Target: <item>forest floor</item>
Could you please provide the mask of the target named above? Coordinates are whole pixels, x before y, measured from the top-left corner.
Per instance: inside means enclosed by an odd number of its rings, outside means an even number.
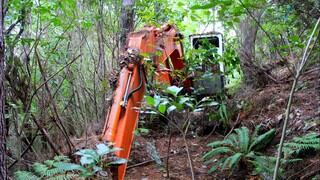
[[[239,112],[239,118],[235,117],[233,120],[234,127],[246,126],[253,130],[256,125],[262,125],[269,129],[276,128],[277,132],[277,136],[272,143],[270,147],[266,152],[276,155],[276,144],[279,142],[281,129],[283,123],[286,106],[292,83],[292,79],[282,84],[271,84],[262,89],[244,93],[235,99],[249,101],[252,106]],[[320,132],[320,67],[314,67],[306,71],[299,81],[297,90],[295,93],[290,116],[287,139],[292,139],[293,136],[302,135],[312,131]],[[168,149],[169,135],[155,130],[156,131],[147,135],[136,136],[132,151],[130,163],[126,177],[131,180],[140,180],[167,179],[166,166],[166,162],[168,154]],[[215,173],[208,175],[209,168],[203,162],[202,157],[205,152],[209,150],[206,145],[216,139],[223,139],[223,136],[217,132],[210,136],[196,137],[189,136],[188,143],[193,163],[196,179],[258,179],[257,177],[247,176],[242,173],[238,173],[237,176],[229,176],[229,173]],[[172,137],[169,160],[169,169],[170,179],[190,179],[190,169],[188,165],[188,160],[182,137],[178,133]],[[304,161],[295,164],[288,168],[288,174],[293,175],[291,179],[307,179],[316,174],[320,174],[320,160],[319,156],[306,156]],[[157,151],[159,157],[165,157],[161,159],[161,164],[158,164],[154,161],[150,162],[152,156],[148,147],[152,143]],[[304,169],[309,165],[310,168]]]
[[[126,179],[135,180],[144,180],[167,179],[167,158],[169,154],[169,173],[170,179],[190,179],[191,174],[183,139],[179,133],[175,133],[172,137],[171,146],[168,152],[169,135],[165,132],[163,128],[156,129],[164,124],[158,122],[158,124],[154,124],[147,135],[140,135],[135,138],[128,165]],[[269,155],[276,155],[276,146],[279,141],[288,97],[292,84],[292,80],[288,79],[285,83],[277,84],[270,84],[262,89],[251,91],[246,91],[237,96],[230,98],[230,102],[241,101],[250,102],[248,107],[238,111],[232,120],[231,127],[235,128],[245,126],[252,130],[258,125],[262,125],[268,129],[275,128],[278,134],[269,147],[265,152]],[[288,133],[286,139],[292,139],[293,136],[304,135],[311,131],[320,133],[320,66],[316,66],[311,69],[307,69],[301,78],[294,96],[288,127]],[[208,174],[209,167],[203,163],[202,156],[209,150],[207,144],[217,139],[221,140],[230,129],[224,131],[218,130],[213,133],[202,136],[189,135],[187,139],[193,163],[196,179],[261,179],[258,177],[251,176],[246,172],[239,172],[231,177],[229,172]],[[311,156],[305,155],[304,160],[287,167],[286,171],[289,175],[291,179],[308,179],[316,175],[320,176],[320,159],[318,154]]]

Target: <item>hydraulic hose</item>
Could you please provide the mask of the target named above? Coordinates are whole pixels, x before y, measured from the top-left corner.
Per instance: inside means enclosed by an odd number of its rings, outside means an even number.
[[[139,65],[139,72],[138,70],[140,81],[138,87],[134,89],[131,91],[130,92],[128,95],[128,99],[127,97],[128,100],[132,95],[134,93],[140,89],[141,89],[143,82],[143,75],[141,74],[145,74],[141,71],[143,71],[143,68],[141,66],[143,65]]]

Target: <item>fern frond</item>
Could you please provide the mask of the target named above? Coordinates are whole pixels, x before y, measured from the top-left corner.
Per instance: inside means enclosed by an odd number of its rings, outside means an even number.
[[[83,180],[85,179],[78,176],[80,175],[76,174],[61,174],[54,176],[47,179],[48,180],[72,180],[76,179],[79,180]]]
[[[232,146],[235,147],[239,147],[239,145],[238,136],[234,133],[230,134],[227,138],[228,139],[232,142]]]
[[[44,163],[46,165],[49,167],[54,166],[52,165],[56,162],[53,160],[45,160]]]
[[[58,168],[54,168],[47,170],[45,174],[46,177],[51,177],[58,174],[64,173],[64,171],[62,169]]]
[[[55,156],[53,160],[56,162],[70,162],[71,161],[69,157],[67,156]]]
[[[224,146],[228,145],[232,145],[233,144],[231,140],[230,139],[226,139],[221,141],[216,141],[208,144],[207,146],[214,148],[217,147],[224,145]]]
[[[85,170],[87,169],[82,166],[77,164],[71,163],[62,162],[58,162],[54,164],[54,167],[58,168],[61,172],[72,171],[87,171]]]
[[[253,139],[254,138],[258,136],[259,130],[260,130],[262,126],[260,123],[259,125],[255,127],[254,132],[252,134]]]
[[[222,169],[227,169],[225,168],[231,169],[233,170],[240,160],[243,155],[243,153],[237,153],[227,158],[224,162],[222,166]]]
[[[293,154],[298,153],[301,151],[313,149],[316,150],[320,150],[320,136],[316,133],[312,132],[301,137],[295,137],[290,141],[286,143],[284,143],[284,152],[287,154]]]
[[[219,147],[214,149],[213,149],[207,153],[203,156],[203,159],[207,159],[217,155],[219,154],[223,154],[233,152],[229,147]]]
[[[263,148],[270,143],[270,141],[274,138],[276,131],[275,129],[272,129],[267,132],[259,136],[254,138],[252,143],[251,144],[249,148],[249,151],[255,150],[259,150]]]
[[[212,166],[208,172],[210,174],[215,171],[220,167],[221,167],[221,165],[226,159],[226,157],[222,157],[224,158],[220,158],[216,163],[215,161],[215,165]]]
[[[37,176],[31,172],[25,171],[18,171],[14,173],[14,179],[17,180],[40,180],[40,177]]]
[[[45,176],[46,175],[46,171],[50,168],[46,165],[41,163],[34,163],[32,167],[32,169],[36,175],[40,176],[41,177]]]
[[[312,132],[310,133],[305,135],[301,137],[294,137],[293,140],[295,142],[309,143],[312,144],[319,144],[320,142],[320,135],[314,132]]]
[[[241,152],[245,153],[248,152],[249,142],[250,142],[249,129],[246,127],[240,127],[242,128],[235,129],[235,130],[238,135],[239,140],[239,144],[241,151]]]
[[[320,149],[320,144],[305,143],[301,143],[291,142],[293,143],[288,142],[290,143],[285,143],[285,146],[288,147],[294,148],[297,149],[307,149],[305,150],[310,149]]]

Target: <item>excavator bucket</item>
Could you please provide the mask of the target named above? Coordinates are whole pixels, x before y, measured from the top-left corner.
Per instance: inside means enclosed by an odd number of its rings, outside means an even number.
[[[182,47],[179,40],[179,35],[174,27],[170,25],[165,25],[160,29],[152,26],[144,27],[141,31],[130,33],[128,37],[128,48],[122,57],[120,63],[121,69],[116,88],[113,95],[113,102],[108,112],[102,136],[102,140],[114,143],[114,146],[123,149],[115,153],[119,157],[128,159],[129,156],[134,135],[134,131],[139,118],[139,109],[144,96],[146,79],[143,65],[144,61],[140,54],[149,54],[157,67],[156,79],[164,83],[172,84],[172,78],[169,73],[175,69],[182,69],[184,65],[182,58]],[[115,168],[114,174],[118,180],[124,179],[127,165],[126,163]],[[156,52],[160,52],[160,55],[156,56]],[[169,64],[173,64],[172,68]]]

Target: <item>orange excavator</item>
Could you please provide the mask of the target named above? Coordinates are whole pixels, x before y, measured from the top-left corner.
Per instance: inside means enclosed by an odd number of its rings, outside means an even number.
[[[181,42],[182,36],[173,25],[166,24],[160,28],[157,28],[153,26],[147,26],[137,32],[133,32],[128,35],[126,51],[120,58],[120,65],[121,69],[118,78],[113,96],[112,104],[109,108],[102,136],[103,141],[113,142],[115,147],[121,148],[121,151],[116,152],[117,157],[128,159],[130,152],[135,130],[139,117],[139,108],[143,100],[146,83],[146,72],[144,68],[144,58],[142,55],[148,54],[151,58],[156,68],[155,77],[156,81],[172,85],[174,81],[173,77],[169,74],[175,70],[179,70],[183,69],[185,65],[183,59],[183,51]],[[114,179],[124,180],[127,164],[117,166],[113,171]],[[191,87],[191,81],[187,80],[183,83],[187,87]]]

